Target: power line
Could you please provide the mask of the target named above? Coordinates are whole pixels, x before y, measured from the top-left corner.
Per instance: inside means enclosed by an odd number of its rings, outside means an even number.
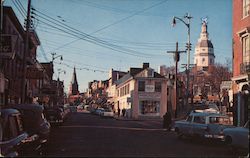
[[[90,34],[91,35],[95,33],[99,32],[110,27],[126,20],[136,15],[146,11],[147,10],[148,10],[161,4],[166,2],[168,0],[163,0],[165,1],[162,1],[153,5],[142,10],[136,12],[132,14],[131,15],[121,19],[115,22],[105,26],[95,31]],[[59,47],[58,48],[57,50],[63,47],[71,44],[81,39],[78,39],[71,42],[67,43],[66,43],[63,45]]]
[[[62,23],[59,21],[53,18],[52,17],[53,21],[46,18],[42,16],[37,14],[37,16],[53,24],[47,24],[49,23],[42,21],[40,18],[40,22],[44,23],[49,26],[57,29],[63,32],[84,40],[97,45],[113,50],[126,54],[128,54],[134,56],[143,57],[142,55],[144,55],[144,57],[149,55],[149,54],[142,53],[132,50],[123,48],[123,47],[109,43],[106,41],[101,40],[96,37],[90,35],[80,31]],[[50,17],[46,15],[47,17],[52,18]],[[57,22],[59,23],[56,23]],[[64,29],[66,30],[63,30]]]

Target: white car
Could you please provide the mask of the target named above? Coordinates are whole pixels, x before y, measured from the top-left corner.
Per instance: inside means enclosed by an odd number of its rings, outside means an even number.
[[[104,108],[97,108],[95,111],[96,116],[97,115],[101,115],[102,111],[104,111]]]
[[[114,112],[110,109],[105,109],[101,112],[101,116],[108,117],[114,117]]]
[[[196,110],[192,112],[191,112],[187,118],[186,120],[175,121],[174,129],[178,136],[178,137],[187,136],[199,137],[208,138],[218,139],[223,140],[224,137],[222,132],[224,128],[232,127],[229,117],[227,116],[211,112],[206,112],[202,110]]]
[[[223,130],[223,133],[225,137],[225,143],[234,147],[237,147],[247,149],[249,148],[249,120],[248,120],[243,127],[241,127],[227,128]]]

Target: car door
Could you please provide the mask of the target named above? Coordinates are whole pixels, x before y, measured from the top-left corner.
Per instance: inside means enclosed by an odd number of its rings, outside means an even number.
[[[189,115],[186,120],[186,121],[182,123],[181,127],[183,128],[181,129],[185,135],[190,135],[192,133],[191,126],[192,128],[193,115]]]
[[[6,157],[13,157],[18,156],[21,152],[22,154],[22,149],[23,145],[22,141],[24,141],[28,136],[28,134],[27,133],[23,131],[23,127],[21,123],[20,116],[19,114],[12,114],[8,116],[8,119],[4,127],[3,131],[2,135],[3,134],[2,138],[3,140],[1,143],[1,148],[5,151],[3,151]]]
[[[205,117],[203,116],[194,116],[193,120],[192,129],[192,133],[191,131],[192,135],[194,135],[203,136],[205,132],[207,125],[205,123]]]

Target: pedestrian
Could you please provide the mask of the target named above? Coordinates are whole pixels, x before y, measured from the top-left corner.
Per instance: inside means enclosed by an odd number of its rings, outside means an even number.
[[[124,107],[122,110],[122,115],[124,118],[126,110]]]
[[[120,115],[120,108],[118,106],[118,118]]]
[[[163,117],[163,128],[169,131],[171,130],[171,126],[172,120],[171,113],[170,112],[166,112]]]

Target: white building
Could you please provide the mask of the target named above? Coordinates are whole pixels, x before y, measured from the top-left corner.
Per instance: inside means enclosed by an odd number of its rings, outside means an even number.
[[[204,21],[202,23],[201,33],[200,34],[200,38],[198,39],[198,43],[196,44],[194,58],[194,62],[199,70],[204,70],[210,65],[214,65],[214,62],[215,58],[213,45],[211,41],[209,39],[209,35],[207,31],[207,23],[208,22]]]

